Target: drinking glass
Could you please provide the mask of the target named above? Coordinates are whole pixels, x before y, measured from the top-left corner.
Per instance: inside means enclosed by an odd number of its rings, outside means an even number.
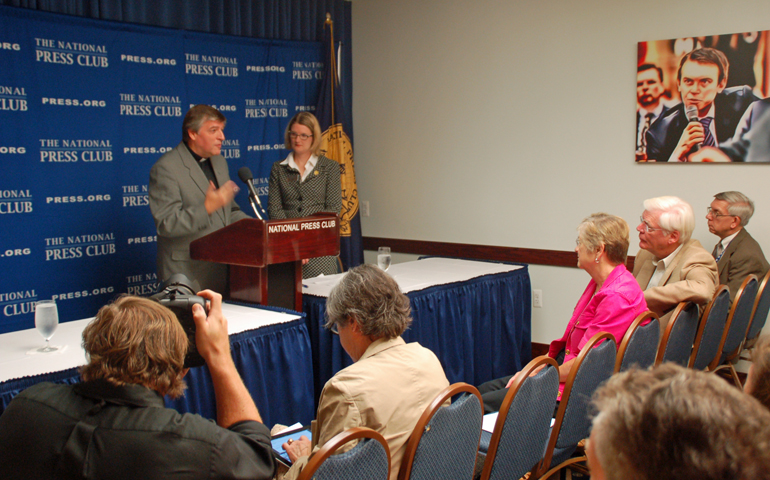
[[[391,264],[391,254],[390,247],[379,247],[378,252],[377,263],[378,261],[378,267],[384,271],[387,271]]]
[[[35,327],[46,340],[46,346],[38,349],[37,352],[47,353],[57,351],[59,347],[54,347],[50,346],[49,341],[53,335],[58,325],[58,313],[57,306],[54,300],[43,300],[35,303]]]

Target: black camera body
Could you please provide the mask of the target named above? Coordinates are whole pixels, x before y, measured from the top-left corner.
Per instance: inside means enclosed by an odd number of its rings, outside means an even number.
[[[197,304],[206,309],[206,299],[195,294],[199,289],[197,282],[191,281],[183,274],[174,274],[161,285],[158,293],[150,297],[173,312],[187,334],[189,346],[184,363],[185,368],[191,368],[205,365],[205,360],[199,353],[196,345],[195,334],[196,328],[192,312],[193,306]]]

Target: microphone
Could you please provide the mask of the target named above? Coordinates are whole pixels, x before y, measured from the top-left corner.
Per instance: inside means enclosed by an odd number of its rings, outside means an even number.
[[[685,106],[685,115],[689,122],[696,122],[700,123],[698,117],[698,110],[695,105]],[[694,145],[691,149],[692,152],[696,152],[702,147],[702,142]]]
[[[266,217],[267,215],[262,206],[256,191],[252,183],[253,177],[252,173],[248,167],[245,166],[239,169],[238,174],[239,178],[248,186],[249,192],[249,199],[253,209],[256,215],[260,220],[264,220],[262,216],[259,212],[257,208],[257,203]]]

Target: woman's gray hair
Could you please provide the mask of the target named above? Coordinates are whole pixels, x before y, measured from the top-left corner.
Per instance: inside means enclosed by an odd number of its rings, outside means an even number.
[[[409,298],[402,293],[395,280],[376,266],[364,263],[348,271],[337,286],[333,288],[328,297],[326,309],[326,328],[330,328],[334,325],[345,325],[351,318],[357,322],[363,334],[373,339],[384,337],[390,339],[400,336],[412,322]]]
[[[592,252],[598,250],[601,245],[604,245],[607,257],[614,265],[625,264],[629,245],[629,227],[626,221],[619,217],[605,213],[595,213],[584,219],[578,228],[579,241]]]

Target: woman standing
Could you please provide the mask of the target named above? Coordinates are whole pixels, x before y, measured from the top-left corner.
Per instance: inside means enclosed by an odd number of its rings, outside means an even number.
[[[269,181],[268,207],[270,219],[280,219],[304,217],[320,212],[341,213],[341,195],[340,168],[338,163],[318,154],[322,140],[320,126],[315,116],[308,112],[301,112],[294,116],[288,124],[285,134],[285,147],[291,151],[285,160],[273,164]],[[303,279],[323,275],[338,273],[337,257],[329,256],[303,260]]]

